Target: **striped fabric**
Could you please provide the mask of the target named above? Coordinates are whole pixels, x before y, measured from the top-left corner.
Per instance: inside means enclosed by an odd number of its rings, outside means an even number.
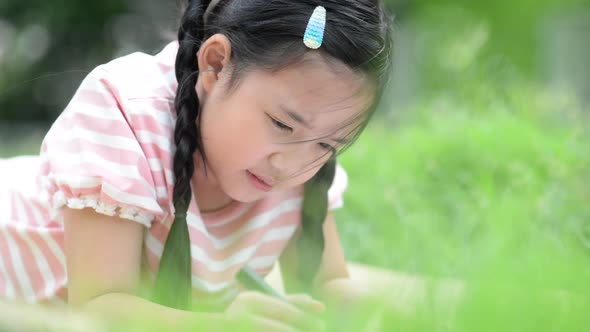
[[[90,207],[102,214],[132,220],[145,226],[145,272],[153,278],[158,268],[163,248],[174,214],[172,199],[173,185],[172,160],[174,145],[172,141],[175,117],[173,103],[176,86],[173,66],[177,49],[177,43],[171,43],[155,56],[137,53],[117,59],[92,71],[82,83],[72,100],[50,129],[43,142],[40,155],[0,160],[0,298],[35,303],[64,303],[67,297],[67,278],[65,266],[63,223],[60,213],[64,207],[79,209]],[[235,273],[247,263],[264,276],[269,272],[300,223],[302,187],[288,191],[279,192],[262,200],[248,204],[236,202],[215,213],[201,213],[193,198],[187,219],[191,241],[193,289],[198,303],[225,304],[240,290],[234,281]],[[342,205],[342,196],[347,184],[346,173],[338,166],[335,182],[329,193],[331,209]]]

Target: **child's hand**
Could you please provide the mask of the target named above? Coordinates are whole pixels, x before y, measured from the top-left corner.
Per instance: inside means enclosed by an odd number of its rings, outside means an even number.
[[[313,299],[307,295],[293,295],[287,296],[288,303],[276,298],[257,292],[251,292],[247,291],[239,294],[225,312],[227,318],[231,321],[237,321],[247,325],[249,331],[287,332],[306,331],[324,331],[324,324],[316,315],[321,314],[325,309],[323,304]]]

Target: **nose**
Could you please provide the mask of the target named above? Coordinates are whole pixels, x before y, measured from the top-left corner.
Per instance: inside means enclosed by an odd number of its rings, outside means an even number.
[[[292,146],[286,147],[274,152],[270,155],[269,160],[271,166],[277,174],[280,174],[283,179],[299,175],[303,172],[312,169],[316,163],[319,167],[318,159],[321,158],[313,149],[312,144],[297,144]]]

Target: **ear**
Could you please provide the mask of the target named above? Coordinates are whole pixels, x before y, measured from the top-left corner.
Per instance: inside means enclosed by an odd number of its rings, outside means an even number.
[[[206,93],[211,93],[214,86],[219,82],[223,69],[227,70],[230,62],[231,54],[231,43],[225,35],[221,34],[215,34],[206,40],[202,45],[198,53],[197,52],[200,79],[203,87]]]

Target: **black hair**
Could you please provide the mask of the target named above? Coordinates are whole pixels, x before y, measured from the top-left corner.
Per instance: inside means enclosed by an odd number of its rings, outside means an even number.
[[[190,180],[194,172],[193,154],[198,150],[205,166],[206,159],[197,119],[201,111],[200,102],[195,89],[199,71],[196,54],[204,41],[214,34],[221,33],[229,39],[232,48],[231,59],[232,68],[230,85],[236,84],[245,70],[253,68],[275,71],[302,60],[304,55],[311,51],[303,44],[303,36],[309,19],[316,6],[325,6],[327,13],[327,22],[322,46],[317,50],[327,61],[336,61],[367,77],[375,88],[374,102],[351,134],[354,140],[360,133],[375,110],[389,76],[392,50],[391,21],[380,0],[221,0],[207,14],[206,25],[204,14],[212,1],[190,0],[181,20],[178,35],[179,46],[175,67],[176,77],[179,84],[175,101],[175,108],[177,116],[174,137],[176,148],[173,167],[175,178],[173,199],[176,212],[174,222],[167,240],[155,285],[157,302],[174,307],[187,307],[191,292],[190,243],[186,221],[186,213],[191,197]],[[301,242],[298,247],[302,249],[299,273],[302,283],[309,285],[319,265],[324,245],[323,241],[322,222],[326,216],[328,204],[327,193],[334,176],[336,162],[334,155],[312,179],[305,183]],[[166,275],[175,280],[182,278],[186,280],[171,282]]]

